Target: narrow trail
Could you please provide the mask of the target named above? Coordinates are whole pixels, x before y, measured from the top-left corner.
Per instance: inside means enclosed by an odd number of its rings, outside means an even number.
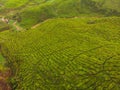
[[[17,25],[17,21],[16,20],[13,24],[12,23],[13,27],[15,27],[17,31],[21,31],[25,30],[21,27]]]
[[[3,15],[0,19],[0,21],[9,25],[13,26],[16,30],[17,31],[23,31],[24,29],[18,25],[16,24],[18,24],[17,21],[15,21],[12,23],[9,22],[12,20],[6,19]],[[5,30],[1,30],[0,32],[4,31]]]
[[[43,23],[47,22],[48,21],[53,19],[48,18],[50,19],[47,19],[42,22],[40,22],[32,26],[31,29],[34,29],[38,27]],[[74,17],[70,18],[72,19],[78,19],[80,17],[76,16]],[[67,18],[60,18],[63,19],[69,19]]]
[[[38,27],[43,23],[47,22],[48,21],[53,19],[48,19],[44,21],[36,24],[37,25],[32,26],[31,29],[34,29]]]
[[[37,24],[33,26],[32,25],[31,29],[34,29],[41,25],[42,24]]]

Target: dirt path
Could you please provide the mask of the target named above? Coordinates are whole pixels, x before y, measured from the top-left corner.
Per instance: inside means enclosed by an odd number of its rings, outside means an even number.
[[[23,31],[23,28],[17,25],[17,21],[16,20],[13,24],[13,25],[16,29],[18,31]]]
[[[39,24],[37,24],[33,26],[32,25],[31,29],[34,29],[38,27],[39,26],[41,25]]]
[[[34,29],[38,27],[43,23],[47,22],[48,21],[53,19],[48,19],[35,25],[30,28],[33,29]]]
[[[3,72],[4,71],[0,71],[0,90],[12,90],[10,86],[7,81],[7,80],[10,76],[11,74],[10,69],[7,70]]]
[[[1,22],[5,23],[9,25],[10,24],[18,31],[23,31],[24,29],[18,25],[17,26],[17,21],[15,21],[12,23],[9,22],[12,20],[7,19],[3,16],[1,16],[0,21],[3,21]],[[2,33],[2,30],[1,31]],[[3,29],[3,31],[4,31],[4,30]]]

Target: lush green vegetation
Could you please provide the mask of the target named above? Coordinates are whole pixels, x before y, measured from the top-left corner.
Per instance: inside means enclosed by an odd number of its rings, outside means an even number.
[[[41,22],[50,18],[67,17],[67,18],[71,17],[88,16],[108,16],[115,15],[120,16],[120,9],[119,11],[120,5],[119,6],[120,1],[118,0],[85,0],[52,0],[30,0],[32,1],[26,0],[8,0],[4,1],[2,0],[3,4],[2,4],[4,9],[3,10],[4,13],[6,9],[10,9],[10,14],[11,16],[11,13],[14,18],[15,16],[21,18],[21,22],[19,23],[25,28],[29,28],[36,24]]]
[[[9,20],[9,23],[3,22],[5,21],[0,20],[0,70],[5,69],[4,66],[11,68],[12,76],[9,81],[11,85],[13,90],[120,90],[120,29],[120,0],[0,0],[0,17],[2,18],[4,17]]]
[[[11,68],[15,76],[11,80],[14,89],[19,90],[36,90],[38,89],[45,90],[49,89],[54,90],[63,90],[70,89],[74,90],[78,89],[83,90],[94,90],[92,89],[101,90],[120,90],[119,85],[120,75],[119,77],[120,69],[120,62],[119,64],[120,56],[120,34],[119,36],[120,28],[120,17],[110,17],[108,18],[79,18],[63,19],[59,19],[49,20],[43,23],[38,27],[36,29],[25,32],[14,32],[6,34],[6,42],[2,44],[2,51],[4,55],[8,60],[8,64]]]
[[[120,7],[116,8],[114,7],[119,6],[118,2],[114,2],[114,5],[111,0],[111,4],[107,4],[109,3],[110,3],[110,2],[106,0],[106,2],[99,0],[101,1],[97,0],[100,2],[97,2],[93,0],[69,0],[65,1],[61,0],[48,0],[48,2],[44,2],[43,4],[32,6],[33,7],[28,7],[23,10],[22,10],[20,14],[21,14],[22,20],[21,25],[28,28],[31,27],[31,26],[36,24],[49,18],[58,17],[72,17],[83,16],[87,16],[85,15],[90,16],[92,13],[92,16],[97,16],[95,15],[99,16],[106,15],[104,16],[115,15],[120,15],[119,13],[120,11],[117,9]],[[109,7],[112,6],[111,8]],[[115,5],[117,6],[114,6]]]

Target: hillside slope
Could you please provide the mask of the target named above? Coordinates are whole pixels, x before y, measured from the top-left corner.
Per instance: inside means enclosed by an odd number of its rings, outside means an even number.
[[[108,18],[82,18],[60,19],[55,19],[44,22],[38,27],[36,29],[25,32],[14,32],[8,33],[4,36],[6,39],[2,45],[1,43],[1,48],[3,55],[7,58],[9,67],[10,66],[14,76],[11,81],[12,85],[13,85],[13,89],[20,90],[49,90],[47,89],[56,90],[104,90],[120,90],[120,83],[119,85],[120,77],[119,75],[120,71],[120,62],[119,64],[120,58],[120,17],[110,17]]]
[[[33,7],[29,7],[22,11],[20,14],[23,20],[22,19],[21,25],[25,27],[31,27],[31,26],[43,21],[49,18],[62,17],[71,17],[88,16],[105,16],[120,15],[120,9],[119,11],[120,5],[120,0],[115,0],[114,2],[111,0],[104,0],[106,1],[98,0],[97,1],[91,0],[66,0],[68,1],[62,0],[50,0],[47,2]]]
[[[20,21],[21,26],[25,28],[29,28],[32,27],[32,26],[44,21],[45,20],[52,18],[56,18],[60,17],[64,18],[77,17],[90,16],[94,17],[103,16],[120,16],[120,0],[86,0],[52,0],[18,0],[7,0],[3,1],[4,0],[0,1],[2,2],[3,8],[3,12],[4,12],[8,13],[9,11],[9,14],[7,14],[8,16],[12,15],[13,17],[13,19],[15,19],[14,17],[20,18],[21,23]]]

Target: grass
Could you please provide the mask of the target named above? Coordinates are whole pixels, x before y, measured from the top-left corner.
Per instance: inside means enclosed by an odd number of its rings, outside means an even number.
[[[119,77],[120,69],[120,62],[119,64],[120,56],[120,34],[119,36],[120,28],[120,17],[115,17],[97,18],[74,18],[64,19],[58,18],[60,19],[52,19],[42,23],[36,28],[32,30],[25,32],[15,32],[7,33],[4,37],[6,38],[5,43],[1,44],[2,48],[2,52],[8,60],[8,65],[10,66],[14,76],[11,81],[12,85],[13,85],[13,89],[20,90],[30,89],[31,90],[38,90],[36,89],[47,90],[49,89],[54,90],[70,90],[70,89],[74,90],[78,89],[83,90],[91,90],[95,89],[100,90],[119,90],[120,84],[119,86],[120,75]]]

